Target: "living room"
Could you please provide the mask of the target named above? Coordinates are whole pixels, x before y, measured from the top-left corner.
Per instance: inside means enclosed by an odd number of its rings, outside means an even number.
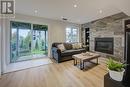
[[[7,0],[2,0],[1,3],[0,26],[0,68],[0,87],[9,87],[13,86],[26,87],[69,87],[67,86],[76,87],[130,87],[123,85],[128,85],[129,77],[128,73],[130,72],[129,65],[128,53],[129,47],[129,33],[127,37],[127,33],[129,32],[130,24],[130,17],[129,1],[119,0],[112,1],[102,0],[89,1],[81,0],[69,0],[71,1],[61,0],[63,1],[57,0],[52,1],[50,0],[37,0],[39,1],[31,0],[8,0],[12,2],[5,1]],[[123,66],[120,71],[125,70],[122,76],[120,81],[115,81],[114,78],[109,76],[110,72],[108,66],[111,61],[116,62]],[[3,9],[2,3],[6,3],[7,6],[10,3],[13,7],[8,9],[13,9],[12,12],[13,13],[3,12],[8,10]]]

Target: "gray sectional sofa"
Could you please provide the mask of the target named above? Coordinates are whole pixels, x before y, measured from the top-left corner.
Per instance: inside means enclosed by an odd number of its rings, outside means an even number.
[[[86,52],[87,51],[83,48],[77,49],[73,49],[72,44],[73,43],[53,43],[52,46],[52,50],[51,48],[52,53],[52,57],[59,63],[64,61],[72,59],[72,55],[82,53],[82,52]],[[63,44],[66,50],[61,52],[61,50],[57,48],[59,47],[56,47],[60,44]]]

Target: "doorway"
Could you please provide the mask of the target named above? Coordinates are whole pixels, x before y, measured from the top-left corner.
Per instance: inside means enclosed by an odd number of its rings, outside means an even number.
[[[48,27],[45,25],[34,24],[21,22],[12,21],[10,22],[11,30],[10,47],[11,47],[10,54],[11,54],[10,63],[13,63],[27,60],[41,58],[47,55],[48,49],[48,31],[47,33]]]

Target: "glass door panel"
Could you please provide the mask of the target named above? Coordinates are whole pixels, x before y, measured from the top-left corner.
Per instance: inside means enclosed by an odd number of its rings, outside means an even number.
[[[21,61],[31,59],[31,57],[29,57],[31,54],[31,29],[18,29],[18,57],[17,61]]]
[[[34,57],[40,57],[47,54],[47,44],[45,43],[47,43],[46,39],[47,35],[45,34],[48,32],[41,30],[33,30],[33,36],[32,45],[33,43],[32,48],[32,53]]]

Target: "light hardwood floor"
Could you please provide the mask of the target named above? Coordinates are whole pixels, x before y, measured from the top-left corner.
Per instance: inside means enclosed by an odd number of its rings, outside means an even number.
[[[96,66],[93,66],[93,64],[87,63],[86,66],[86,70],[83,71],[78,68],[75,66],[73,66],[73,61],[69,61],[58,64],[57,63],[53,63],[51,64],[29,69],[16,72],[8,73],[9,74],[4,74],[0,80],[0,87],[103,87],[103,79],[105,74],[107,73],[105,61],[107,60],[103,58],[99,58],[99,62],[100,64]]]

